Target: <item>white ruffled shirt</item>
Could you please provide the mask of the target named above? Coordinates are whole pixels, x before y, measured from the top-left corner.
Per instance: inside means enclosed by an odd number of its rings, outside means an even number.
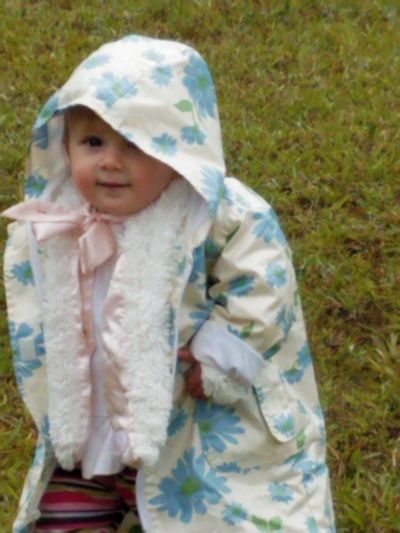
[[[96,344],[96,348],[91,360],[92,404],[92,411],[90,432],[85,451],[81,460],[81,467],[82,475],[86,480],[98,475],[111,475],[117,473],[123,469],[120,452],[127,443],[127,437],[123,431],[115,431],[112,426],[107,411],[107,405],[104,393],[104,382],[103,369],[104,349],[101,336],[103,309],[114,268],[116,258],[112,258],[96,269],[93,294],[93,320]]]

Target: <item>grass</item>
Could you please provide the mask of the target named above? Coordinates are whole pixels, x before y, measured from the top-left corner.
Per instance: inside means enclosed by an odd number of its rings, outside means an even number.
[[[277,1],[257,0],[137,1],[14,1],[0,4],[0,122],[3,134],[0,156],[0,202],[2,208],[18,201],[29,132],[40,106],[88,53],[104,42],[132,32],[182,40],[193,44],[208,60],[217,85],[228,169],[255,188],[274,205],[292,244],[315,361],[321,396],[327,417],[330,467],[339,532],[375,532],[400,531],[400,484],[399,305],[400,139],[399,126],[400,8],[396,0],[295,0]],[[6,330],[4,297],[2,290],[0,333],[2,350],[0,408],[1,531],[9,530],[34,440],[34,432],[15,390]]]

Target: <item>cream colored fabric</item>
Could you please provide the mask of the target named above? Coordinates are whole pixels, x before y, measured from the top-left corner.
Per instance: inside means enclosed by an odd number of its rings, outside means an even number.
[[[137,384],[140,355],[129,350],[125,338],[141,346],[133,335],[136,325],[124,310],[135,307],[136,284],[148,279],[146,270],[133,277],[122,266],[115,269],[107,304],[115,311],[114,328],[105,327],[106,348],[116,356],[109,358],[107,396],[116,428],[125,427],[132,438],[123,460],[130,465],[141,456],[139,510],[150,533],[211,531],[234,532],[280,531],[289,533],[334,532],[334,524],[325,455],[324,426],[289,248],[273,210],[265,201],[234,178],[226,178],[214,88],[205,62],[194,50],[184,44],[131,36],[97,50],[47,103],[35,126],[26,182],[27,195],[60,202],[68,185],[69,170],[62,143],[63,129],[62,110],[73,105],[87,105],[141,149],[175,168],[189,184],[188,213],[176,243],[177,271],[168,270],[163,287],[165,294],[153,303],[167,302],[168,338],[163,335],[156,352],[170,378],[157,380],[152,373],[146,375],[140,393],[157,416],[149,418],[145,441],[137,437],[145,426]],[[5,281],[11,338],[18,385],[40,433],[35,458],[26,480],[13,532],[28,532],[38,515],[37,506],[54,464],[54,417],[49,416],[49,393],[54,387],[49,371],[49,339],[43,336],[43,320],[47,324],[45,295],[39,282],[43,250],[37,252],[28,224],[12,223],[5,255]],[[181,389],[183,369],[176,359],[177,347],[189,343],[208,320],[232,336],[233,360],[243,360],[248,355],[264,361],[258,372],[246,374],[250,392],[222,404],[212,397],[209,401],[195,401]],[[131,239],[120,245],[124,263],[134,256],[140,237],[133,229]],[[77,387],[71,399],[71,409],[79,408],[84,387]],[[145,319],[144,323],[157,338],[161,323]],[[214,371],[214,385],[208,375],[210,391],[218,388],[222,381]],[[79,334],[70,343],[73,358],[79,350]],[[151,261],[157,267],[157,250],[152,250]],[[153,427],[165,427],[149,439]],[[71,198],[66,205],[79,204],[79,198]],[[120,395],[121,390],[127,393],[125,408]],[[160,242],[159,261],[165,260]],[[81,371],[82,384],[90,382]],[[145,308],[136,313],[148,318]],[[161,233],[166,224],[157,221]]]

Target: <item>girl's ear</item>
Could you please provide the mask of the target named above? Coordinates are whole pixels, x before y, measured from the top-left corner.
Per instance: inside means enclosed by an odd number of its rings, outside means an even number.
[[[68,118],[66,112],[64,115],[64,126],[63,141],[63,145],[66,153],[69,158],[69,152],[68,125]]]
[[[67,155],[69,158],[69,139],[68,130],[69,130],[68,126],[68,122],[69,116],[68,115],[70,111],[67,109],[64,113],[64,127],[63,144]]]

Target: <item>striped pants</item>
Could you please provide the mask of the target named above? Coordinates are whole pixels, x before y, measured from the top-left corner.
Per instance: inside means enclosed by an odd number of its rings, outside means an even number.
[[[68,472],[56,467],[40,503],[41,518],[35,523],[35,531],[48,533],[83,532],[101,533],[122,532],[131,533],[142,532],[136,508],[135,485],[136,471],[127,467],[118,474],[107,476],[96,476],[89,480],[83,479],[79,469]]]

